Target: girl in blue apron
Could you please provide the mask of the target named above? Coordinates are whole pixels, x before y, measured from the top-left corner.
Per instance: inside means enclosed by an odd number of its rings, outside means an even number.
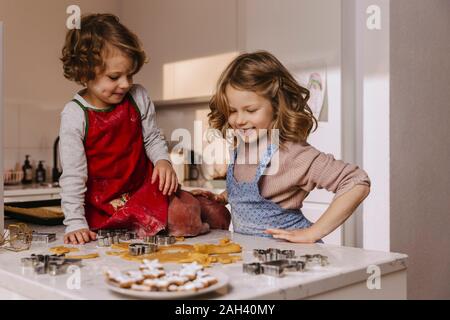
[[[217,85],[217,91],[210,101],[209,123],[212,128],[220,131],[220,136],[228,139],[233,150],[228,167],[226,181],[226,192],[219,195],[197,190],[193,193],[204,195],[223,204],[230,203],[234,232],[248,235],[279,238],[294,242],[313,243],[319,241],[342,224],[353,212],[369,193],[370,180],[365,172],[356,166],[340,161],[315,149],[306,142],[308,136],[317,126],[317,121],[307,103],[309,98],[309,90],[300,86],[285,67],[270,53],[263,51],[252,53],[245,53],[235,58],[222,74]],[[261,180],[275,161],[273,156],[279,156],[282,151],[285,159],[292,159],[292,162],[284,160],[281,174],[271,180],[282,185],[280,198],[289,198],[293,193],[300,204],[309,193],[312,186],[326,189],[339,194],[316,223],[312,224],[303,214],[299,207],[292,208],[292,204],[283,206],[263,196],[261,190]],[[245,147],[257,159],[256,172],[252,180],[248,178],[255,166],[240,167],[239,174],[246,179],[236,179],[236,164],[242,164],[239,160],[243,153],[246,162]],[[307,169],[299,170],[295,150],[308,150],[306,159],[311,162],[306,165]],[[287,177],[305,184],[288,185],[290,189],[285,191],[283,181]],[[311,179],[311,168],[321,173]],[[266,147],[260,148],[265,142]]]

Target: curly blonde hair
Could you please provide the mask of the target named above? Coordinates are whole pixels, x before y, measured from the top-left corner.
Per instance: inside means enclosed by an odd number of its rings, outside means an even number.
[[[299,85],[290,73],[277,58],[267,51],[257,51],[257,52],[241,54],[233,60],[221,75],[217,83],[216,92],[212,97],[209,104],[211,111],[208,115],[210,127],[220,130],[223,136],[226,137],[226,131],[229,127],[228,118],[230,114],[229,105],[226,95],[226,89],[228,85],[236,89],[250,91],[257,93],[270,101],[274,111],[274,116],[271,129],[279,129],[279,142],[306,142],[309,134],[317,128],[317,121],[307,103],[310,95],[309,90]]]
[[[120,22],[118,17],[112,14],[90,14],[81,18],[81,29],[74,29],[67,32],[61,58],[60,59],[63,63],[64,74],[65,78],[85,86],[87,81],[95,79],[97,67],[101,73],[105,68],[104,58],[106,50],[111,46],[118,49],[130,57],[133,62],[133,66],[132,75],[136,74],[141,69],[147,58],[140,42],[136,35],[123,25]]]

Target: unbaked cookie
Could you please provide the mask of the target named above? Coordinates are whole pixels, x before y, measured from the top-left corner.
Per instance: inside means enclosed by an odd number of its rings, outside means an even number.
[[[49,249],[53,254],[60,255],[72,252],[76,252],[81,251],[77,248],[71,247],[60,246],[56,246],[58,247],[53,247]]]

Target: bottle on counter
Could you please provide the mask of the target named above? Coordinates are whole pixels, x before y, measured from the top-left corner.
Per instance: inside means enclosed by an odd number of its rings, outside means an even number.
[[[36,173],[35,178],[36,176],[36,182],[39,183],[44,183],[46,180],[46,171],[43,164],[45,162],[41,160],[38,165],[37,170],[36,168]]]
[[[32,167],[29,160],[30,155],[26,155],[26,159],[23,166],[22,165],[23,175],[22,183],[25,184],[31,184],[33,181],[32,171]]]

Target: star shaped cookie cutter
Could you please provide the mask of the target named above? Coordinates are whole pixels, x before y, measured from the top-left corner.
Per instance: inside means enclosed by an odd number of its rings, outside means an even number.
[[[308,265],[309,267],[317,265],[322,267],[329,264],[328,257],[318,254],[306,254],[296,258],[295,250],[285,250],[274,248],[270,248],[266,249],[253,249],[253,256],[259,261],[257,262],[243,264],[243,272],[254,275],[263,274],[279,277],[283,276],[286,271],[304,271]]]
[[[295,256],[295,250],[284,250],[273,248],[269,248],[267,249],[254,249],[253,252],[254,257],[258,259],[259,261],[263,262],[279,260],[293,259]]]
[[[292,260],[272,260],[274,261],[261,262],[263,263],[257,262],[253,263],[243,264],[243,272],[248,274],[255,275],[263,274],[271,276],[280,277],[284,276],[285,271],[292,271],[296,272],[300,271],[304,271],[306,264],[304,261]]]

